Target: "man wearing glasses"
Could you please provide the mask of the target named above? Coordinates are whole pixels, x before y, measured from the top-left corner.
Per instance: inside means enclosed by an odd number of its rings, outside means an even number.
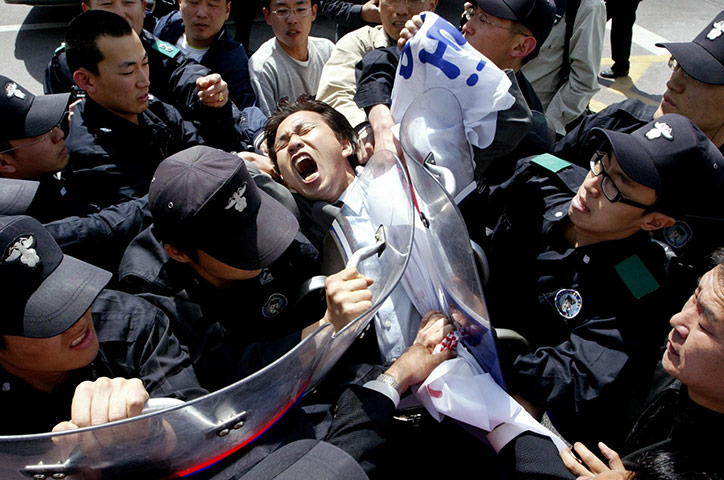
[[[28,214],[36,216],[40,220],[45,222],[73,215],[86,215],[97,210],[85,202],[74,200],[68,189],[66,179],[60,174],[68,164],[69,156],[65,141],[67,122],[66,114],[70,97],[69,93],[36,96],[9,78],[0,75],[0,115],[2,127],[0,131],[0,177],[11,180],[30,180],[38,182]]]
[[[724,153],[724,90],[724,11],[722,11],[690,42],[658,44],[670,51],[669,67],[673,70],[659,107],[647,105],[636,99],[630,99],[611,105],[599,113],[587,116],[556,145],[555,155],[585,167],[588,160],[599,146],[591,132],[596,127],[623,132],[631,132],[663,114],[676,113],[689,118]],[[678,282],[677,290],[681,292],[680,302],[685,301],[685,293],[695,288],[699,277],[710,269],[706,259],[712,251],[721,245],[720,240],[724,234],[724,210],[717,201],[707,218],[695,217],[679,218],[675,226],[657,231],[656,238],[667,245],[676,255],[669,266],[669,276]]]
[[[646,394],[637,388],[647,383],[668,330],[664,320],[676,311],[677,299],[671,293],[665,274],[666,258],[662,249],[648,233],[670,227],[683,215],[705,215],[710,206],[720,201],[724,179],[724,157],[702,132],[685,117],[669,113],[629,134],[599,128],[592,132],[598,146],[586,170],[548,154],[520,161],[512,178],[491,191],[481,215],[492,232],[483,245],[490,261],[490,284],[485,288],[491,320],[498,327],[515,329],[530,342],[530,353],[504,355],[503,363],[509,390],[536,408],[547,411],[555,427],[569,440],[587,442],[602,441],[615,450],[631,427]]]
[[[671,54],[668,66],[673,70],[659,107],[648,106],[635,99],[629,99],[609,106],[601,112],[587,116],[556,145],[556,155],[582,165],[597,147],[591,140],[591,130],[596,127],[628,132],[635,130],[653,119],[667,113],[676,113],[686,116],[695,123],[720,150],[724,150],[724,111],[721,107],[724,103],[724,37],[721,32],[724,27],[724,10],[709,22],[692,42],[656,44],[668,49]]]
[[[264,43],[251,58],[249,62],[249,72],[259,108],[268,116],[272,114],[282,105],[307,98],[315,98],[323,66],[329,58],[334,47],[332,42],[324,38],[310,37],[311,24],[315,20],[318,6],[316,0],[267,0],[263,13],[267,23],[271,26],[275,37]]]
[[[520,69],[523,64],[535,57],[552,28],[555,14],[555,3],[551,0],[476,0],[464,3],[462,34],[469,44],[502,70],[509,69],[513,70],[518,87],[527,105],[533,113],[533,123],[528,134],[519,144],[517,149],[506,157],[511,163],[498,158],[495,165],[509,166],[515,160],[533,154],[552,150],[553,132],[547,125],[540,100]],[[386,149],[399,152],[400,148],[389,129],[395,124],[390,112],[391,94],[400,53],[396,47],[370,51],[356,67],[357,89],[354,99],[358,106],[366,111],[374,134],[374,150]],[[421,16],[414,16],[399,34],[398,46],[409,40],[422,25]],[[496,175],[506,179],[510,174],[508,167],[503,172]],[[486,175],[492,175],[489,168]],[[511,144],[519,143],[510,139]]]

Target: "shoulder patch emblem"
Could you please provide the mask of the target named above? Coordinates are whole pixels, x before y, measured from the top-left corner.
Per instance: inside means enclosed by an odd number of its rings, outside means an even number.
[[[271,295],[265,304],[262,308],[262,314],[267,318],[272,318],[276,316],[287,306],[288,302],[285,296],[278,293],[276,293]]]
[[[34,236],[30,235],[26,237],[19,237],[13,245],[8,250],[7,257],[2,261],[6,263],[19,262],[27,267],[32,268],[39,264],[41,260],[35,249],[35,241]]]
[[[243,212],[247,205],[247,201],[244,195],[247,186],[245,182],[245,184],[232,194],[225,209],[228,210],[232,208],[239,212]]]
[[[170,58],[174,58],[181,51],[176,47],[166,42],[157,39],[152,46],[153,49],[162,53]]]
[[[673,141],[673,130],[671,126],[664,122],[655,122],[654,127],[648,131],[645,135],[647,139],[652,140],[656,139],[662,136],[668,140]]]
[[[6,98],[12,98],[13,96],[22,100],[26,98],[26,94],[20,90],[15,82],[11,82],[6,84],[5,88]]]
[[[531,162],[540,166],[554,173],[556,173],[571,165],[571,163],[565,160],[559,158],[553,155],[545,153],[537,156],[532,159],[531,158]]]
[[[571,319],[578,315],[582,307],[582,297],[576,290],[570,289],[562,289],[557,292],[555,299],[555,305],[559,314],[565,318]]]
[[[686,222],[678,221],[674,225],[664,228],[663,235],[667,244],[674,248],[681,248],[691,239],[693,232],[690,226]]]
[[[265,267],[259,277],[259,281],[261,285],[265,285],[275,280],[271,272],[266,268]]]
[[[616,272],[635,299],[639,299],[659,289],[661,287],[638,255],[634,254],[614,266]]]
[[[714,40],[721,36],[724,31],[724,21],[718,21],[713,24],[711,29],[708,33],[706,37],[709,40]]]

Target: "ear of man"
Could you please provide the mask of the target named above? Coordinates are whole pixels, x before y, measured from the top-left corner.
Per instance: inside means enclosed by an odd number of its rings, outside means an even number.
[[[516,57],[522,60],[526,57],[535,49],[537,44],[536,39],[532,36],[526,36],[521,34],[517,34],[510,54],[514,57]]]
[[[14,159],[11,154],[3,153],[0,156],[0,176],[10,178],[17,172]]]
[[[652,212],[643,216],[641,228],[647,231],[653,231],[661,229],[670,226],[674,225],[677,221],[672,217],[667,215],[659,212]]]
[[[180,250],[168,243],[164,243],[164,251],[168,254],[170,258],[181,263],[187,263],[191,262],[191,258],[186,254]]]
[[[81,67],[73,73],[73,78],[75,82],[81,89],[85,91],[89,94],[95,94],[96,92],[95,82],[94,80],[95,76],[85,68]]]

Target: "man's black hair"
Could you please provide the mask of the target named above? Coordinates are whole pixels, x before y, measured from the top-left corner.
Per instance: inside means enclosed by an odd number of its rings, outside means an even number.
[[[75,17],[69,25],[66,34],[66,56],[68,65],[71,72],[75,72],[80,68],[84,68],[93,74],[98,74],[98,63],[102,61],[104,57],[97,45],[98,38],[105,36],[118,38],[134,34],[130,24],[121,16],[111,12],[100,10],[89,10]]]
[[[358,146],[358,136],[356,131],[342,114],[326,103],[316,100],[308,100],[302,103],[294,103],[283,107],[270,117],[265,128],[265,139],[268,149],[268,154],[276,167],[277,162],[276,153],[274,146],[279,125],[290,115],[301,111],[311,111],[320,114],[324,119],[326,123],[333,131],[339,141],[349,141],[352,147],[354,153],[347,158],[354,169],[359,163],[357,158]]]
[[[708,461],[708,465],[701,465],[699,460],[695,461],[679,452],[663,450],[654,450],[648,452],[638,459],[630,469],[631,474],[626,478],[632,480],[722,480],[721,472],[713,458]]]

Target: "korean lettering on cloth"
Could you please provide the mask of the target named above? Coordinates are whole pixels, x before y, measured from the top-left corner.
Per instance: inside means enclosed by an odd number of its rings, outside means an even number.
[[[514,102],[513,96],[508,93],[511,82],[501,70],[470,45],[456,28],[445,20],[432,12],[422,13],[424,21],[422,27],[403,48],[393,88],[391,111],[394,121],[399,122],[409,106],[428,89],[438,87],[450,90],[460,101],[463,107],[466,138],[471,144],[481,148],[489,146],[494,137],[498,111],[510,108]],[[430,115],[437,114],[431,110]]]

